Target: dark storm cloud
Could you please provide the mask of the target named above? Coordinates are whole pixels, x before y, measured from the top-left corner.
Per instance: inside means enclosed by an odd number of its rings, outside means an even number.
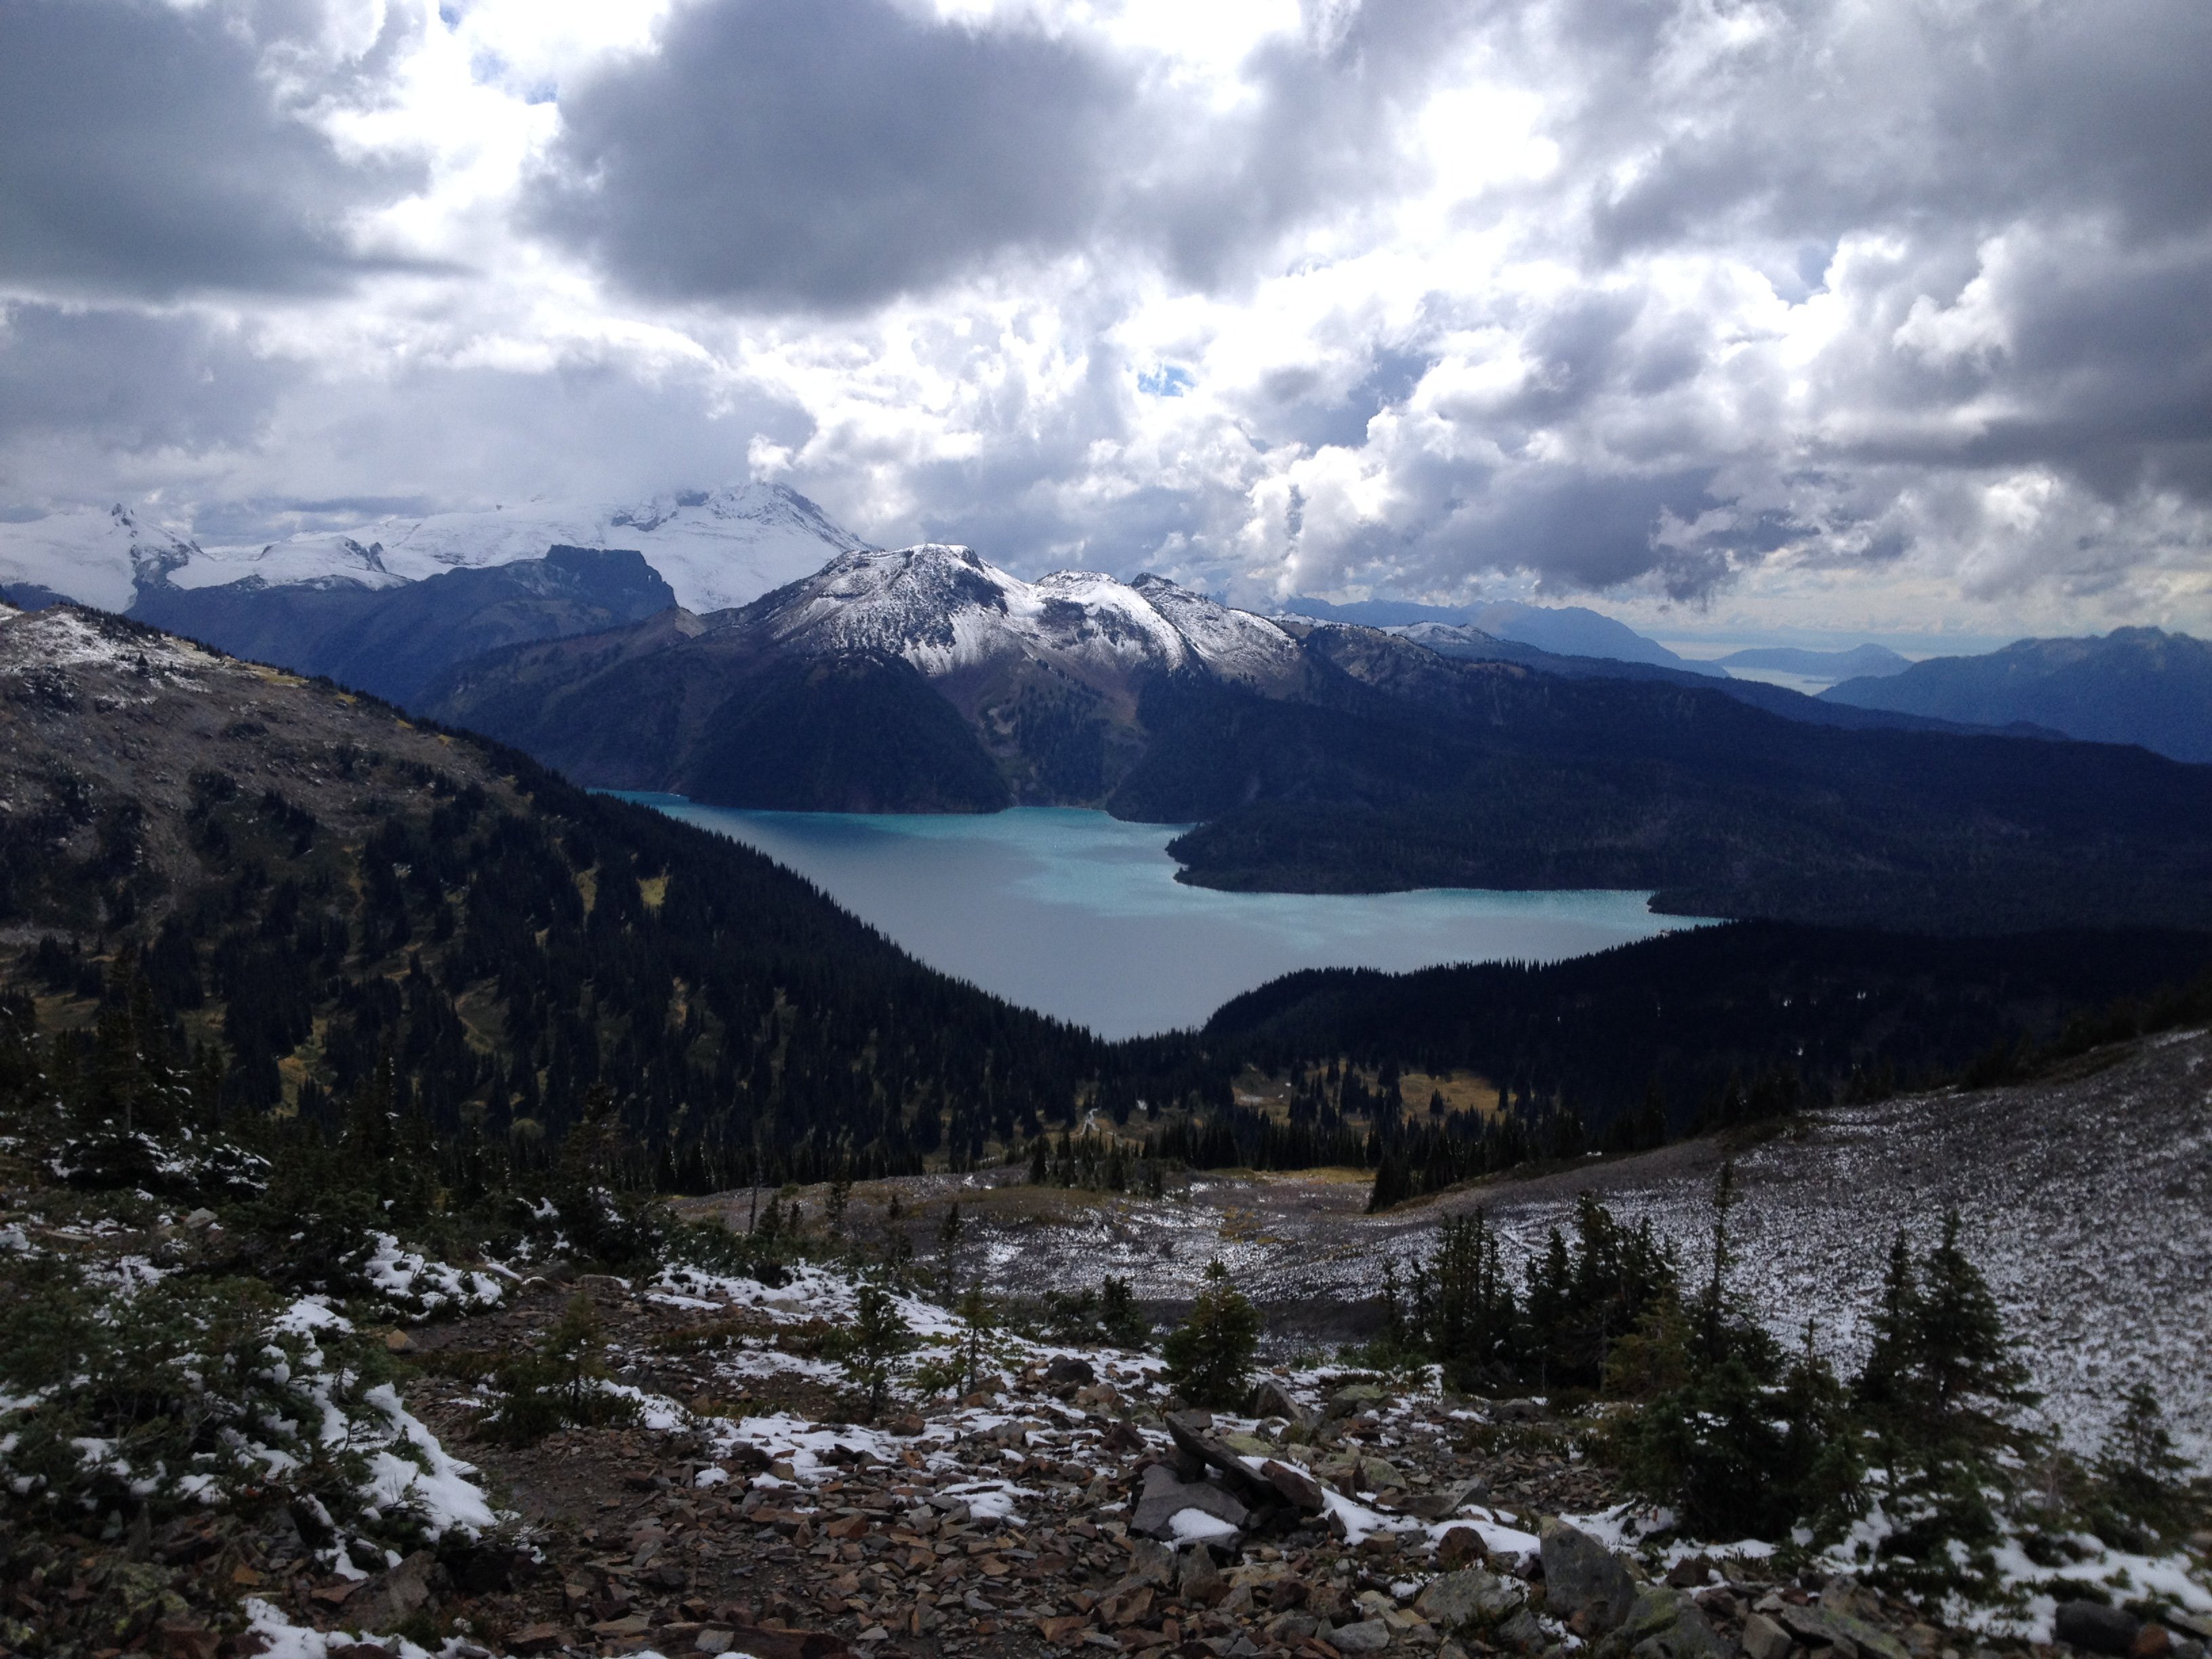
[[[2081,207],[2120,216],[2136,234],[2156,236],[2204,223],[2212,209],[2212,126],[2203,120],[2204,64],[2212,59],[2212,11],[2184,0],[2118,0],[2102,6],[1812,6],[1769,13],[1762,39],[1699,65],[1687,83],[1656,96],[1679,34],[1651,27],[1660,9],[1568,3],[1557,8],[1559,46],[1578,96],[1562,102],[1559,133],[1589,194],[1598,246],[1613,253],[1714,235],[1833,239],[1849,230],[1947,225],[1969,233],[2022,211]]]
[[[283,51],[316,21],[311,6],[265,6],[252,15],[219,3],[184,9],[154,0],[0,0],[0,278],[52,293],[167,297],[198,289],[279,291],[331,288],[356,264],[340,228],[347,210],[400,194],[409,176],[343,161],[328,140],[286,109],[262,70],[264,50]]]
[[[1194,287],[1235,286],[1251,260],[1284,233],[1317,217],[1389,207],[1413,169],[1396,144],[1395,125],[1435,83],[1475,14],[1444,0],[1375,0],[1349,9],[1340,30],[1282,38],[1263,46],[1243,67],[1249,105],[1221,118],[1162,109],[1146,129],[1158,150],[1149,178],[1121,201],[1112,234],[1132,246],[1156,248],[1175,275]]]
[[[297,375],[296,368],[258,358],[228,331],[201,318],[23,303],[0,307],[0,445],[67,435],[117,452],[193,451],[248,442],[261,431],[278,397]]]
[[[1389,0],[1358,9],[1340,38],[1287,40],[1264,46],[1244,68],[1250,97],[1225,116],[1151,82],[1097,48],[1004,27],[981,29],[922,19],[893,0],[688,0],[665,25],[655,51],[617,64],[562,94],[562,135],[528,203],[531,220],[641,291],[661,296],[835,310],[927,289],[1010,250],[1050,254],[1076,248],[1158,260],[1184,283],[1204,288],[1243,281],[1249,256],[1286,230],[1349,201],[1382,203],[1402,165],[1382,135],[1465,20],[1437,0]]]
[[[1546,592],[1600,591],[1655,574],[1670,595],[1693,598],[1728,578],[1745,550],[1733,538],[1700,538],[1691,545],[1662,545],[1657,534],[1668,519],[1690,520],[1720,503],[1711,492],[1712,471],[1701,468],[1648,475],[1606,475],[1568,465],[1542,465],[1492,475],[1477,489],[1443,504],[1434,525],[1409,545],[1363,550],[1412,587],[1446,590],[1455,574],[1516,569],[1534,572]]]
[[[672,15],[653,53],[625,62],[562,95],[561,142],[532,202],[537,222],[646,292],[840,308],[923,289],[1002,249],[1065,247],[1093,222],[1103,196],[1103,136],[1131,92],[1116,70],[1070,47],[1028,33],[976,31],[924,21],[882,0],[696,0]]]

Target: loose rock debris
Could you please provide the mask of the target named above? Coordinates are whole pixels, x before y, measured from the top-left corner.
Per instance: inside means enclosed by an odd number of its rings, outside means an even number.
[[[464,1659],[495,1655],[749,1655],[763,1659],[1106,1653],[1328,1659],[1367,1653],[1654,1659],[1960,1659],[1988,1650],[1844,1577],[1778,1578],[1760,1554],[1680,1561],[1662,1582],[1564,1516],[1601,1515],[1617,1497],[1539,1401],[1480,1402],[1397,1393],[1371,1376],[1285,1368],[1261,1380],[1250,1418],[1178,1410],[1153,1358],[1000,1340],[991,1376],[963,1398],[938,1397],[875,1424],[852,1422],[834,1370],[807,1352],[806,1334],[843,1314],[851,1287],[805,1268],[787,1287],[678,1274],[649,1286],[594,1284],[632,1425],[564,1430],[522,1449],[465,1442],[488,1401],[453,1357],[522,1340],[558,1319],[568,1291],[540,1285],[506,1310],[415,1333],[426,1372],[410,1395],[416,1412],[477,1461],[486,1486],[517,1515],[514,1543],[410,1558],[360,1583],[268,1575],[253,1631],[200,1654],[181,1635],[163,1651],[182,1659],[412,1659],[418,1649]],[[2205,1659],[2197,1633],[2154,1629],[2157,1659]],[[927,1340],[953,1334],[941,1310],[912,1301],[901,1310]]]

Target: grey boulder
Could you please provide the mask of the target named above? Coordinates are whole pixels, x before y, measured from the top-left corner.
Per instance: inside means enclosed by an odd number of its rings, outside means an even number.
[[[1282,1499],[1304,1513],[1316,1515],[1322,1513],[1326,1506],[1322,1487],[1310,1476],[1297,1468],[1272,1459],[1262,1465],[1259,1474]]]
[[[1493,1623],[1518,1609],[1526,1599],[1526,1589],[1517,1581],[1505,1578],[1478,1567],[1446,1574],[1430,1583],[1416,1600],[1415,1610],[1431,1623],[1451,1632]]]
[[[1687,1595],[1674,1599],[1673,1617],[1660,1623],[1656,1609],[1650,1622],[1657,1626],[1636,1641],[1630,1650],[1633,1659],[1733,1659],[1737,1645],[1718,1635],[1703,1612]],[[1632,1621],[1632,1629],[1647,1621],[1638,1619]]]
[[[2056,1611],[2055,1634],[2059,1641],[2091,1652],[2123,1657],[2129,1654],[2142,1626],[2138,1620],[2124,1611],[2082,1599],[2062,1603]]]
[[[1379,1651],[1389,1645],[1391,1638],[1389,1626],[1381,1619],[1371,1619],[1337,1627],[1323,1638],[1341,1653]]]
[[[435,1559],[428,1551],[417,1551],[388,1571],[368,1580],[343,1605],[343,1621],[365,1633],[392,1632],[428,1604],[432,1595],[431,1577],[436,1570]]]
[[[1792,1637],[1772,1619],[1763,1613],[1753,1613],[1746,1619],[1741,1643],[1747,1659],[1785,1659],[1793,1643]]]
[[[1625,1622],[1637,1599],[1637,1587],[1625,1564],[1596,1540],[1560,1520],[1546,1521],[1540,1537],[1548,1610],[1561,1620],[1577,1620],[1586,1639],[1607,1634]]]

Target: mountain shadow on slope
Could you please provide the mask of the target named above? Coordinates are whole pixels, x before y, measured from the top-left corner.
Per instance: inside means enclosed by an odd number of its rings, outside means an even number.
[[[1189,882],[1237,890],[1378,891],[1430,886],[1521,889],[1653,888],[1663,912],[1955,932],[2121,924],[2212,927],[2212,769],[2184,767],[2136,749],[1793,725],[1711,691],[1534,675],[1501,664],[1465,673],[1402,675],[1355,641],[1338,641],[1334,679],[1320,673],[1306,702],[1271,701],[1187,679],[1153,686],[1143,707],[1151,746],[1110,804],[1125,818],[1200,823],[1170,846]]]
[[[706,722],[707,736],[673,771],[678,792],[711,805],[791,811],[988,812],[1012,804],[1007,783],[965,720],[904,660],[871,653],[774,663],[741,685]]]
[[[458,569],[396,587],[374,589],[351,583],[272,586],[255,580],[192,590],[164,586],[143,588],[130,616],[244,657],[319,676],[410,708],[419,708],[424,685],[456,663],[515,643],[594,632],[647,618],[675,605],[674,592],[638,551],[554,546],[542,557],[490,567]]]
[[[1830,703],[1992,725],[2027,721],[2095,743],[2136,744],[2179,761],[2212,763],[2212,642],[2153,628],[2123,628],[2102,638],[2026,639],[1985,655],[1930,659],[1888,676],[1849,679],[1820,694]]]

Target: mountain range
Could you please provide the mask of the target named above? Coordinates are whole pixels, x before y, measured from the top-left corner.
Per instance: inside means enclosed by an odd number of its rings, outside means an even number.
[[[874,1170],[905,1169],[1079,1115],[1079,1103],[1176,1100],[1230,1114],[1239,1067],[1422,1055],[1575,1102],[1594,1131],[1665,1088],[1682,1123],[1742,1079],[1799,1073],[1824,1096],[1863,1074],[1942,1077],[2016,1032],[2054,1036],[2071,1012],[2185,978],[2202,960],[2203,939],[2156,930],[1937,941],[1769,925],[1692,931],[1554,966],[1299,975],[1222,1009],[1206,1033],[1109,1045],[924,969],[793,875],[741,845],[574,787],[513,749],[409,719],[377,700],[226,658],[130,620],[64,605],[29,617],[0,606],[0,964],[78,1014],[137,972],[167,1043],[209,1045],[225,1115],[280,1107],[316,1123],[393,1065],[404,1098],[444,1136],[482,1132],[501,1147],[533,1124],[557,1140],[603,1085],[666,1181],[720,1180],[763,1152],[776,1177],[814,1178],[843,1156]],[[1267,660],[1234,644],[1179,673],[1218,687]],[[1404,664],[1415,651],[1369,629],[1316,636]],[[1706,716],[1787,730],[1786,724],[1714,696]],[[1543,676],[1446,664],[1442,671],[1542,687]],[[2129,750],[2082,749],[2142,768],[2197,775]],[[1881,734],[1954,757],[1962,740]],[[1613,697],[1635,685],[1559,683]],[[1976,738],[1984,753],[2042,745]]]
[[[340,531],[307,532],[263,545],[208,547],[117,506],[105,513],[80,509],[0,524],[0,586],[19,587],[35,603],[40,590],[119,612],[163,588],[197,590],[257,580],[267,587],[335,586],[389,588],[455,570],[538,558],[554,545],[637,550],[687,607],[703,611],[741,604],[815,570],[829,557],[866,545],[801,495],[781,485],[747,483],[710,490],[680,490],[633,504],[541,501],[416,517],[388,516]]]
[[[0,520],[0,594],[18,605],[34,608],[64,599],[118,612],[127,610],[143,586],[158,584],[204,553],[197,544],[117,504],[105,512],[84,509],[57,513],[33,519]]]
[[[679,793],[713,805],[806,810],[989,810],[1014,802],[1101,806],[1126,819],[1198,825],[1173,845],[1189,881],[1274,890],[1382,890],[1413,887],[1654,888],[1665,911],[1965,931],[2130,921],[2196,926],[2212,920],[2212,774],[2124,749],[1936,731],[1831,727],[1785,719],[1686,676],[1574,678],[1509,660],[1459,660],[1374,628],[1242,613],[1156,576],[1129,582],[1073,571],[1025,583],[960,547],[853,553],[748,606],[702,617],[678,610],[605,632],[517,646],[460,664],[421,694],[433,717],[495,735],[597,787]]]
[[[272,586],[257,577],[226,585],[180,588],[165,584],[141,590],[131,617],[239,655],[320,676],[410,706],[426,684],[456,662],[506,645],[608,629],[655,615],[675,605],[674,592],[638,551],[556,546],[539,557],[481,568],[461,568],[392,586],[368,586],[343,580]]]
[[[1582,606],[1535,606],[1516,601],[1492,601],[1467,606],[1443,607],[1382,599],[1339,604],[1303,596],[1288,601],[1283,610],[1293,616],[1412,632],[1424,629],[1474,629],[1492,639],[1533,647],[1551,655],[1609,659],[1646,664],[1725,678],[1725,670],[1684,658],[1611,617]]]
[[[2100,637],[2027,639],[1979,656],[1929,659],[1892,675],[1848,679],[1820,695],[1829,703],[1988,724],[2027,721],[2092,742],[2136,744],[2184,762],[2212,762],[2212,643],[2154,628],[2123,628]]]
[[[1455,886],[1653,888],[1674,912],[1960,930],[2212,916],[2201,884],[2203,778],[2142,757],[2021,738],[2137,734],[2141,724],[2084,729],[2086,685],[2124,667],[2139,705],[2188,682],[2206,647],[2146,629],[2090,642],[2033,642],[1958,671],[2043,687],[2043,702],[1909,701],[1864,687],[1917,687],[1953,671],[1934,663],[1818,698],[1659,662],[1563,654],[1435,616],[1372,626],[1237,611],[1163,578],[1061,572],[1025,582],[958,547],[869,550],[789,491],[752,484],[625,510],[542,507],[392,522],[392,541],[298,538],[243,556],[202,548],[125,512],[0,526],[0,567],[34,603],[64,581],[130,592],[134,614],[239,653],[337,680],[507,740],[594,787],[679,793],[713,804],[802,809],[986,811],[1016,803],[1099,805],[1125,817],[1197,826],[1174,844],[1187,879],[1220,887],[1338,890]],[[635,532],[641,548],[564,543],[502,560],[563,515],[594,540]],[[800,562],[803,574],[742,605],[685,605],[744,590]],[[2190,756],[2190,708],[2185,691],[2161,743]],[[1504,607],[1491,620],[1528,631],[1528,608]]]

